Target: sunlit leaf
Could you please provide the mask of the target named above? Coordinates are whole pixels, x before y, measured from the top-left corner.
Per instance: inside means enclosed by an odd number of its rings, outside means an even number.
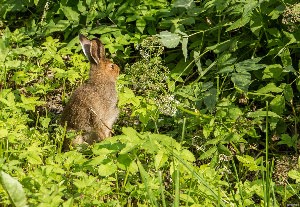
[[[168,31],[162,31],[158,36],[160,39],[163,45],[168,48],[174,48],[179,45],[180,40],[180,36],[177,34],[172,33]]]
[[[26,196],[22,186],[19,182],[19,181],[12,177],[8,174],[2,171],[0,171],[0,177],[2,186],[8,194],[11,201],[14,206],[19,207],[24,207],[28,206]]]

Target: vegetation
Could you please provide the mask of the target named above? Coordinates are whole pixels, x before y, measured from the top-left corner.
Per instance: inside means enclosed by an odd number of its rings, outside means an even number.
[[[299,93],[300,89],[300,5],[297,0],[247,0],[243,1],[217,0],[196,1],[192,0],[143,0],[71,0],[48,1],[44,0],[0,0],[0,182],[0,206],[193,206],[285,206],[289,204],[299,205],[300,197],[299,123],[300,103]],[[112,58],[122,69],[118,82],[120,117],[114,128],[114,137],[90,146],[83,146],[64,152],[62,148],[63,140],[75,138],[77,132],[67,131],[59,125],[60,114],[72,91],[82,84],[88,75],[89,65],[81,50],[78,39],[79,32],[94,38],[100,36]]]

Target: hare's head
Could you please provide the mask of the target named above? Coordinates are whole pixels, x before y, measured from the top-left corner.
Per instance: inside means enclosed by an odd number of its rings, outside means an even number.
[[[91,64],[90,80],[91,79],[100,79],[104,80],[104,78],[108,81],[115,81],[117,78],[119,74],[119,67],[108,59],[106,59],[104,46],[100,40],[96,38],[95,38],[91,40],[87,39],[84,35],[80,34],[79,35],[79,39],[83,49],[84,53],[89,60]]]

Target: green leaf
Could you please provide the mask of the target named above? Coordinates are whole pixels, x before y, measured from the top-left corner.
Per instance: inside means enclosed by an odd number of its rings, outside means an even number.
[[[209,158],[213,156],[216,151],[217,153],[218,148],[217,150],[217,146],[214,146],[212,147],[206,151],[202,154],[200,155],[199,159],[201,160]]]
[[[195,6],[194,0],[175,0],[174,4],[173,2],[173,7],[177,8],[176,7],[182,8],[181,7],[188,9],[194,8]]]
[[[260,164],[262,160],[261,159],[261,158],[256,159],[258,160],[254,160],[254,158],[248,155],[240,156],[238,155],[236,156],[237,158],[243,165],[244,166],[248,168],[249,168],[250,171],[257,171],[261,169],[261,166],[257,165]]]
[[[282,115],[285,108],[285,98],[281,95],[277,95],[270,103],[270,107],[271,111],[272,111],[279,115]]]
[[[226,32],[237,29],[246,25],[251,19],[249,15],[248,16],[244,16],[239,19],[233,23],[232,23],[230,27],[227,28],[225,32]]]
[[[137,18],[136,25],[136,26],[140,33],[144,33],[143,32],[146,26],[146,22],[144,18],[139,18],[138,20]]]
[[[252,59],[248,59],[241,62],[236,63],[235,66],[237,72],[246,72],[258,70],[263,68],[267,66],[264,64],[258,64],[258,62],[263,58],[254,58]]]
[[[271,19],[278,19],[279,16],[284,12],[285,8],[285,6],[281,4],[281,5],[278,6],[267,15],[271,17]]]
[[[257,111],[253,112],[249,112],[247,115],[249,117],[253,118],[266,117],[267,115],[267,111]],[[280,116],[275,113],[271,111],[268,111],[268,116],[271,117],[277,118],[281,118],[281,116]]]
[[[27,201],[25,193],[23,188],[19,181],[2,171],[0,171],[0,176],[2,187],[4,188],[8,195],[13,205],[17,207],[27,207]]]
[[[182,49],[185,60],[186,62],[188,55],[188,51],[187,47],[188,41],[188,37],[183,37],[182,44]]]
[[[217,102],[217,89],[213,88],[209,89],[209,90],[205,92],[204,97],[203,99],[204,103],[208,109],[209,111],[213,110]]]
[[[265,69],[263,73],[263,75],[262,79],[266,79],[273,78],[277,80],[278,79],[281,77],[281,74],[283,70],[282,66],[278,64],[274,64],[272,65],[268,65]]]
[[[287,134],[282,134],[280,138],[280,141],[276,144],[281,145],[287,145],[289,147],[295,147],[293,148],[297,149],[297,145],[298,137],[295,135],[291,137]]]
[[[288,176],[291,178],[296,180],[296,183],[300,183],[300,171],[298,170],[292,170],[288,172]]]
[[[105,177],[115,173],[117,170],[117,165],[111,161],[111,162],[104,164],[103,164],[98,167],[98,171],[99,175]]]
[[[220,154],[226,154],[224,155],[230,156],[231,155],[231,151],[225,146],[223,144],[219,144],[218,146],[218,150]]]
[[[168,160],[168,156],[161,150],[155,155],[154,160],[154,165],[156,170],[160,169],[166,162]]]
[[[8,134],[8,130],[6,129],[0,129],[0,138],[3,138],[7,136]]]
[[[187,161],[194,162],[196,160],[193,154],[193,153],[186,149],[185,149],[181,151],[180,154],[181,158]]]
[[[248,92],[248,88],[251,82],[251,74],[247,72],[243,72],[239,73],[233,73],[231,79],[233,83],[234,83],[236,87],[245,92]]]
[[[55,24],[53,20],[50,20],[46,27],[46,30],[45,35],[51,34],[51,33],[59,31],[64,31],[70,26],[70,22],[67,20],[60,20],[56,23]]]
[[[202,67],[200,60],[200,53],[198,51],[194,51],[194,55],[193,55],[195,63],[197,67],[199,73],[202,73],[203,70]]]
[[[79,21],[79,13],[78,13],[71,8],[73,7],[64,6],[61,4],[60,3],[60,7],[63,12],[69,21],[71,21],[75,23],[78,23]]]
[[[174,48],[179,45],[180,40],[180,36],[177,34],[172,33],[168,31],[163,31],[157,36],[160,38],[161,42],[165,47],[170,48]]]
[[[252,17],[250,21],[250,28],[253,33],[257,36],[259,36],[260,32],[263,27],[263,19],[261,15],[257,13],[255,13]]]
[[[281,57],[281,61],[284,68],[285,66],[285,68],[289,66],[292,66],[292,60],[289,49],[285,47],[284,49],[283,47],[283,49],[279,56]]]
[[[284,88],[284,92],[283,90],[284,96],[286,100],[287,101],[291,103],[293,99],[294,95],[293,94],[293,90],[291,85],[290,84],[286,84]]]
[[[272,82],[263,87],[256,91],[258,92],[256,93],[267,94],[271,92],[276,93],[280,93],[284,90],[281,88],[276,86],[275,83]]]
[[[66,201],[63,203],[63,207],[70,207],[74,206],[73,202],[74,204],[74,198],[72,197],[70,198]]]

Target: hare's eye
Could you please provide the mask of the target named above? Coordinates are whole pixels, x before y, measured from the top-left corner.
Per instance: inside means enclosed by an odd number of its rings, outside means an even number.
[[[114,64],[110,64],[110,69],[114,70]]]

